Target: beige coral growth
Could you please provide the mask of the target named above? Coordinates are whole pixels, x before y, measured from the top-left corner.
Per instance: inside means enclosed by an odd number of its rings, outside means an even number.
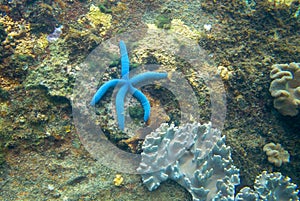
[[[277,6],[285,4],[285,5],[290,6],[294,0],[267,0],[272,3],[273,3]]]
[[[280,144],[268,143],[263,147],[263,151],[265,151],[268,157],[268,161],[278,167],[280,167],[282,164],[283,163],[289,162],[289,158],[290,156],[288,152],[282,148]]]
[[[186,25],[185,25],[183,21],[179,19],[173,19],[171,22],[171,30],[178,34],[180,34],[184,36],[185,37],[196,40],[197,42],[200,39],[201,35],[201,33],[195,29]]]
[[[102,13],[99,8],[93,5],[91,5],[89,13],[88,12],[86,16],[89,21],[90,21],[90,25],[95,28],[99,28],[100,30],[100,35],[104,35],[106,31],[110,28],[111,24],[111,22],[112,16],[108,14]]]
[[[280,113],[284,115],[295,116],[299,113],[298,109],[300,108],[300,63],[291,63],[289,64],[276,64],[272,66],[272,70],[270,74],[270,78],[273,79],[270,86],[269,90],[271,94],[274,98],[274,106]]]
[[[6,39],[3,41],[1,45],[3,45],[5,49],[10,49],[10,48],[14,49],[14,53],[18,55],[21,55],[30,56],[34,58],[35,56],[33,49],[36,42],[36,37],[30,33],[30,24],[23,19],[19,20],[20,21],[15,21],[11,18],[8,16],[0,16],[0,24],[3,24],[3,26],[7,35]]]

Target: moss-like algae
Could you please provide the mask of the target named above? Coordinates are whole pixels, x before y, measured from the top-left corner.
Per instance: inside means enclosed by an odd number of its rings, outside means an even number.
[[[57,42],[50,45],[49,48],[50,52],[50,56],[39,64],[36,70],[30,71],[24,83],[27,88],[42,86],[46,87],[48,90],[50,95],[55,96],[70,97],[72,93],[72,87],[74,83],[74,76],[72,73],[72,68],[68,65],[69,59],[69,51],[65,49],[63,40],[58,40]]]
[[[0,23],[0,42],[4,41],[7,35],[4,28],[2,23]]]
[[[9,92],[4,89],[3,90],[0,86],[0,101],[5,101],[9,99]]]
[[[159,28],[166,29],[170,29],[171,27],[171,21],[172,19],[166,14],[161,14],[157,16],[155,21],[155,25]]]

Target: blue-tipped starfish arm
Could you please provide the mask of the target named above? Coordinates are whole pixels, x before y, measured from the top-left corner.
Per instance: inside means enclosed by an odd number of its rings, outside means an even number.
[[[103,96],[107,91],[109,88],[114,87],[118,84],[120,80],[118,79],[115,79],[111,80],[102,85],[97,91],[93,97],[91,101],[90,105],[95,106],[95,105]]]
[[[116,96],[116,108],[118,124],[120,129],[124,131],[125,123],[124,106],[125,98],[128,91],[129,86],[128,84],[124,84],[119,90]]]
[[[130,79],[130,82],[132,85],[151,80],[157,80],[167,78],[168,74],[166,73],[150,72],[145,72],[147,73],[143,73],[135,76]]]
[[[144,112],[144,120],[145,122],[148,121],[148,120],[150,116],[150,111],[151,109],[150,104],[146,96],[139,90],[131,86],[130,88],[130,92],[141,104],[143,108]]]
[[[124,77],[125,79],[129,79],[129,60],[127,51],[126,46],[124,42],[124,41],[121,40],[119,44],[120,48],[121,62],[121,77]]]
[[[118,124],[120,129],[124,130],[125,125],[124,104],[125,98],[128,91],[140,102],[144,110],[144,121],[148,121],[150,114],[150,108],[151,110],[150,104],[147,98],[140,90],[136,89],[133,85],[143,82],[153,80],[157,80],[167,78],[168,74],[167,73],[149,72],[144,73],[137,75],[130,79],[129,78],[129,60],[127,51],[125,43],[121,40],[119,44],[120,45],[121,63],[121,79],[114,79],[107,82],[99,88],[93,97],[90,104],[93,106],[102,98],[109,88],[114,87],[118,84],[120,86],[119,90],[116,96],[116,108]]]

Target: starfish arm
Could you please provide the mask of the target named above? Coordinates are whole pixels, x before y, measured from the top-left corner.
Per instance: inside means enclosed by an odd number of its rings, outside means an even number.
[[[139,74],[135,76],[130,79],[130,83],[133,85],[150,80],[157,80],[167,78],[168,74],[166,73],[151,72],[147,72],[145,73]]]
[[[97,91],[93,97],[91,101],[90,105],[94,106],[103,96],[107,91],[109,88],[114,87],[122,80],[116,79],[112,79],[114,80],[111,80],[102,85]]]
[[[120,129],[123,130],[124,130],[125,124],[124,106],[125,97],[127,93],[128,89],[128,84],[122,85],[118,92],[116,96],[116,108],[118,124]]]
[[[150,104],[147,98],[141,91],[137,89],[132,86],[130,88],[130,92],[141,104],[144,110],[144,120],[145,122],[148,121],[148,120],[150,116],[150,111],[151,109]]]
[[[126,46],[124,42],[124,41],[121,40],[119,44],[120,48],[121,60],[121,77],[125,79],[129,79],[129,60],[127,51]]]

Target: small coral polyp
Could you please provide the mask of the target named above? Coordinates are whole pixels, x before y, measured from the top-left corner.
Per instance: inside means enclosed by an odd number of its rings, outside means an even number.
[[[288,64],[274,64],[271,71],[270,78],[274,80],[271,83],[269,90],[271,94],[274,98],[274,106],[282,115],[287,116],[295,116],[299,113],[300,103],[300,63],[292,63]]]
[[[263,147],[263,151],[265,151],[268,157],[268,161],[278,167],[279,167],[283,164],[281,163],[285,163],[289,162],[290,155],[289,155],[288,151],[284,150],[284,148],[282,148],[281,144],[268,143]]]
[[[92,4],[90,8],[90,10],[87,14],[86,17],[89,21],[91,26],[98,29],[100,33],[100,35],[104,35],[109,28],[110,28],[111,24],[111,22],[112,16],[108,14],[102,13],[99,8],[100,7],[97,7]]]
[[[14,54],[16,55],[29,56],[35,59],[35,55],[33,49],[35,46],[36,37],[30,33],[30,23],[29,23],[23,19],[19,20],[20,21],[15,21],[10,17],[6,15],[7,16],[0,16],[0,24],[2,24],[7,35],[5,39],[1,44],[4,48],[5,49],[10,49],[10,48],[14,49]]]

